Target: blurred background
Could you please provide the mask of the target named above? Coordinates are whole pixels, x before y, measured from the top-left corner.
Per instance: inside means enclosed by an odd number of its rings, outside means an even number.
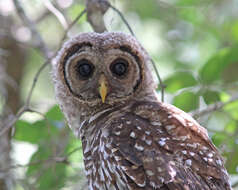
[[[191,113],[208,131],[209,135],[224,157],[227,169],[231,177],[231,182],[234,189],[238,189],[238,0],[170,0],[166,1],[154,0],[141,0],[125,1],[111,0],[111,4],[120,10],[129,23],[137,38],[153,58],[165,86],[165,102],[173,104],[187,112]],[[10,189],[17,190],[63,190],[86,189],[86,183],[83,171],[81,144],[74,136],[65,122],[64,118],[55,101],[54,91],[50,75],[50,64],[42,71],[34,89],[30,105],[31,110],[23,114],[11,129],[1,135],[2,129],[12,121],[19,108],[25,104],[36,73],[46,60],[37,47],[37,42],[31,30],[22,20],[17,13],[13,0],[0,0],[0,135],[0,190]],[[20,0],[20,4],[28,17],[36,26],[36,28],[52,55],[58,48],[67,27],[80,13],[85,7],[85,2],[80,0]],[[115,11],[109,9],[105,15],[105,22],[108,30],[129,33],[128,29]],[[82,32],[93,31],[84,15],[73,27],[69,33],[71,37]],[[233,100],[219,108],[219,106],[231,99]],[[158,85],[158,94],[161,95],[161,90]]]

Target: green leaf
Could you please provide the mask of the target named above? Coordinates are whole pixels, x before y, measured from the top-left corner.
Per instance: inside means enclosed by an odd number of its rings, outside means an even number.
[[[38,121],[34,123],[29,123],[25,121],[21,120],[18,120],[16,123],[16,131],[14,137],[15,140],[23,141],[31,143],[36,144],[40,142],[43,137],[44,139],[47,135],[48,137],[48,132],[46,128],[46,124],[45,121]]]
[[[69,160],[72,162],[82,162],[83,160],[82,145],[81,141],[77,138],[75,136],[73,133],[70,133],[70,135],[69,144],[67,146],[65,150],[65,154],[68,154],[75,150],[76,150],[75,153],[74,153],[70,155]]]
[[[208,61],[201,69],[199,73],[201,78],[204,83],[211,83],[217,80],[223,80],[229,82],[230,82],[234,81],[238,79],[237,72],[236,72],[238,68],[238,53],[237,55],[238,50],[238,46],[235,46],[231,48],[225,48],[221,50],[216,54],[208,60]]]
[[[213,142],[217,147],[222,145],[223,143],[227,138],[227,136],[222,132],[217,132],[213,135],[212,136],[212,140]]]
[[[171,93],[173,93],[180,89],[192,86],[195,86],[197,83],[196,79],[194,77],[191,73],[187,72],[176,72],[176,73],[167,78],[164,82],[165,85],[166,83],[166,88],[165,90]]]
[[[69,10],[69,15],[73,21],[84,9],[84,5],[83,5],[79,3],[74,3],[76,4],[73,4]],[[86,19],[86,14],[85,14],[80,18],[79,22],[81,21],[85,21]]]
[[[235,101],[226,105],[224,108],[224,110],[230,113],[230,114],[233,118],[238,120],[238,100],[236,101]]]
[[[225,81],[223,82],[229,83],[233,82],[238,81],[238,57],[237,55],[237,60],[234,60],[235,62],[228,64],[224,69],[222,73],[222,79]]]
[[[191,7],[188,9],[181,9],[179,10],[179,14],[181,18],[194,24],[197,24],[198,25],[204,21],[205,19],[204,15],[200,12],[202,11],[198,11],[200,10],[195,8],[196,7]]]
[[[229,174],[236,174],[237,176],[238,172],[237,170],[238,166],[238,159],[230,159],[229,165],[228,162],[226,162],[226,166],[225,166],[227,169]],[[232,152],[232,158],[237,158],[238,156],[238,152],[237,148],[234,152],[233,154]],[[227,156],[229,159],[230,154],[228,152]]]
[[[212,136],[212,140],[215,145],[217,146],[221,146],[226,147],[226,148],[223,153],[223,156],[226,157],[227,160],[225,166],[226,164],[227,171],[228,169],[229,174],[237,174],[238,159],[233,159],[238,157],[238,149],[236,148],[237,146],[237,142],[236,144],[237,139],[233,137],[228,137],[226,133],[222,132],[217,132]]]
[[[220,97],[218,92],[214,91],[212,91],[208,90],[204,92],[203,95],[204,100],[206,104],[209,104],[214,103],[218,101],[220,101]]]
[[[48,120],[40,120],[33,123],[30,123],[26,121],[20,120],[19,119],[16,123],[16,132],[14,138],[15,139],[21,141],[29,142],[30,143],[37,144],[53,135],[57,135],[59,132],[59,128],[65,127],[65,125],[63,121],[63,115],[58,106],[53,106],[45,115],[47,119]]]
[[[200,71],[200,75],[202,80],[206,83],[210,83],[218,79],[219,79],[221,71],[222,71],[227,63],[224,59],[228,54],[229,53],[229,49],[226,48],[222,50],[218,52],[218,53],[208,60],[208,62],[204,65]]]
[[[227,158],[226,163],[226,167],[230,175],[231,174],[238,174],[237,168],[238,166],[238,159],[233,159],[238,157],[237,140],[235,137],[230,137],[228,138],[227,139],[227,144],[228,150],[226,150],[225,155]]]
[[[237,127],[237,122],[233,120],[230,120],[227,124],[225,128],[225,130],[227,133],[234,134],[237,129],[238,125]]]
[[[152,0],[149,0],[145,1],[138,1],[132,5],[134,6],[131,8],[135,10],[134,11],[143,19],[148,18],[158,18],[160,14],[160,6],[159,6]]]
[[[59,107],[59,106],[56,105],[52,107],[46,114],[46,118],[53,121],[60,121],[64,119],[63,113],[61,111]]]
[[[202,0],[198,1],[190,0],[180,0],[176,2],[176,5],[179,6],[194,6],[192,7],[196,6],[207,5],[212,1],[210,0]]]
[[[57,190],[63,187],[65,183],[67,175],[66,168],[67,165],[63,164],[65,163],[58,163],[54,161],[49,161],[49,156],[53,155],[51,150],[49,146],[45,143],[45,145],[38,148],[37,152],[32,155],[31,161],[32,163],[36,162],[38,164],[33,164],[29,166],[26,173],[28,177],[37,176],[38,176],[36,182],[37,189],[42,190]]]
[[[192,92],[187,91],[185,92],[184,92],[180,94],[173,99],[173,104],[186,112],[190,112],[189,111],[197,109],[199,104],[199,96],[196,94]]]
[[[229,27],[232,36],[234,40],[238,41],[238,21],[235,21],[235,23],[232,23],[231,30]]]

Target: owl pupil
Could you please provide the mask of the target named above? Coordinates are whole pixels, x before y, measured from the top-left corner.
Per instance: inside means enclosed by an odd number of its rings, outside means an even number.
[[[120,60],[117,60],[112,64],[111,69],[112,73],[113,73],[118,76],[123,76],[125,73],[126,75],[128,64],[126,60],[118,59]]]
[[[92,74],[94,69],[93,65],[87,60],[80,60],[77,65],[76,70],[79,75],[79,77],[85,79],[89,78]]]

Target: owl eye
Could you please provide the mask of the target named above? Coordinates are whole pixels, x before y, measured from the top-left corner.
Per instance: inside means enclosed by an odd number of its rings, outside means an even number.
[[[79,60],[77,63],[76,67],[76,71],[80,79],[85,79],[83,80],[87,79],[92,76],[94,69],[94,68],[93,64],[89,61],[85,59],[81,59],[83,60]]]
[[[111,72],[115,75],[121,77],[127,73],[128,67],[128,62],[125,60],[120,58],[120,59],[115,60],[111,65],[110,68]]]

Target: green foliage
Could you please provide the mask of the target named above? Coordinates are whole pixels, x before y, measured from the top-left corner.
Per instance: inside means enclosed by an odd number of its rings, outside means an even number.
[[[187,91],[185,92],[184,92],[180,94],[173,99],[173,104],[181,109],[182,109],[187,112],[194,110],[197,108],[198,108],[199,102],[199,96],[196,94],[192,92]]]
[[[33,183],[36,188],[40,190],[57,190],[65,186],[68,179],[72,174],[72,171],[68,168],[70,168],[69,161],[82,162],[82,158],[81,145],[80,141],[76,139],[67,126],[65,126],[63,115],[58,106],[53,106],[45,115],[45,119],[39,120],[35,122],[31,123],[27,121],[23,120],[17,121],[16,126],[16,131],[14,139],[18,141],[22,141],[37,145],[37,149],[35,153],[31,156],[30,163],[26,171],[26,178],[29,182]]]
[[[184,88],[192,86],[195,86],[197,83],[196,79],[194,77],[191,73],[187,72],[176,72],[165,80],[164,83],[167,87],[166,86],[166,91],[171,92],[169,93],[174,93],[178,90]]]
[[[45,115],[46,119],[35,121],[37,122],[30,123],[26,121],[22,120],[18,120],[16,123],[16,132],[14,138],[15,139],[21,141],[30,142],[28,143],[36,144],[41,143],[42,140],[50,138],[53,135],[57,136],[60,131],[60,127],[64,126],[65,128],[63,121],[63,115],[58,106],[54,106],[53,108],[48,111]]]
[[[180,17],[187,21],[188,21],[194,24],[200,24],[205,19],[204,16],[198,9],[192,7],[189,9],[184,9],[180,10],[179,15],[180,13]]]
[[[34,153],[32,157],[30,162],[35,163],[37,163],[39,160],[43,162],[42,163],[34,164],[28,167],[26,175],[30,178],[31,177],[39,175],[37,179],[36,184],[37,189],[41,190],[48,189],[56,190],[64,186],[66,179],[67,181],[66,164],[64,163],[57,163],[57,162],[53,160],[52,161],[48,160],[52,157],[52,152],[51,148],[48,143],[44,142],[41,146],[40,145],[36,153]]]
[[[198,1],[190,0],[181,0],[176,2],[178,3],[175,5],[180,6],[201,6],[202,4],[206,4],[206,5],[212,1],[210,0],[202,0]]]
[[[231,117],[238,121],[238,108],[237,110],[238,106],[238,101],[234,101],[236,102],[231,103],[224,108],[226,111],[230,113]]]
[[[216,145],[217,146],[221,146],[223,144],[227,137],[225,133],[221,132],[216,132],[216,133],[212,135],[212,140]]]
[[[81,4],[73,4],[73,5],[69,11],[69,16],[73,19],[74,19],[78,16],[81,11],[83,11],[83,10],[85,7]],[[84,14],[83,18],[80,19],[81,22],[86,20],[86,16]]]
[[[16,132],[14,138],[15,139],[21,141],[28,142],[33,144],[37,144],[41,142],[41,140],[46,138],[49,137],[48,132],[49,132],[46,126],[46,122],[45,120],[37,121],[33,123],[28,123],[27,121],[19,120],[18,120],[16,124]],[[55,130],[53,131],[56,132],[56,129],[53,127],[51,127],[51,130]]]
[[[216,54],[210,58],[206,64],[201,68],[200,73],[201,79],[204,83],[208,83],[208,84],[216,81],[217,80],[222,80],[226,82],[233,82],[238,80],[237,69],[238,71],[238,56],[237,51],[238,53],[238,48],[237,46],[229,48],[225,48],[221,50]]]
[[[237,158],[238,156],[238,150],[236,149],[234,149],[233,152],[229,152],[225,155],[230,159],[228,161],[227,159],[226,165],[225,165],[229,173],[230,174],[237,175],[237,171],[238,161],[237,159],[231,159],[233,158]],[[237,146],[237,144],[233,144],[233,146]],[[232,155],[232,157],[229,156]]]
[[[206,104],[209,104],[214,103],[220,101],[220,99],[219,92],[215,91],[207,90],[203,93],[203,97]]]
[[[62,120],[64,117],[59,107],[55,105],[54,107],[53,107],[47,112],[45,116],[50,120],[55,121],[62,121]]]
[[[134,5],[133,7],[137,13],[141,16],[142,19],[147,18],[158,18],[159,16],[159,12],[158,10],[159,6],[155,5],[154,1],[152,0],[145,1],[141,0],[139,0],[135,5],[134,3],[135,7]]]

